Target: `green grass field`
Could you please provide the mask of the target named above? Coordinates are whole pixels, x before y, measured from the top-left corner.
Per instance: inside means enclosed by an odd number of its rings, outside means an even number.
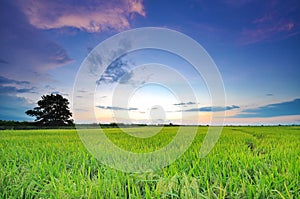
[[[75,130],[6,130],[0,131],[0,198],[300,198],[300,127],[224,127],[221,137],[211,152],[204,159],[197,156],[208,127],[199,127],[196,137],[190,148],[185,152],[183,156],[169,166],[155,172],[138,174],[121,172],[99,163],[85,148]],[[133,139],[124,134],[118,129],[107,129],[106,133],[112,141],[125,148],[137,151],[144,151],[156,149],[168,143],[176,133],[178,127],[165,127],[162,132],[152,138],[141,140]]]

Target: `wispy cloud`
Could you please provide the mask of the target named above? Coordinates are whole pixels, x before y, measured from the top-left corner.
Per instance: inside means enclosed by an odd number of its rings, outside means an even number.
[[[95,106],[101,109],[112,110],[120,110],[124,111],[122,110],[127,111],[131,111],[138,110],[138,108],[132,108],[134,107],[126,108],[121,107],[109,106],[104,106],[98,105],[100,106]]]
[[[131,66],[128,60],[125,60],[124,55],[123,56],[117,59],[110,64],[104,72],[98,81],[96,82],[97,84],[106,83],[106,84],[110,83],[110,84],[118,82],[122,84],[126,84],[130,80],[132,76],[132,72],[130,72],[130,68]]]
[[[35,88],[34,87],[30,88],[18,88],[11,86],[0,86],[0,93],[6,94],[21,93],[35,93],[34,90]]]
[[[83,1],[63,0],[65,1],[51,0],[52,1],[44,0],[38,0],[40,1],[31,0],[25,1],[19,0],[18,5],[27,17],[32,25],[40,29],[51,29],[69,27],[78,29],[89,32],[98,32],[112,29],[119,30],[130,28],[130,20],[137,14],[142,16],[146,16],[143,0],[117,0],[101,1],[95,0]]]
[[[80,108],[75,108],[76,111],[81,112],[88,112],[88,110]]]
[[[69,94],[60,92],[61,91],[52,91],[49,93],[54,94],[59,94],[65,96],[69,96]]]
[[[280,21],[275,23],[261,24],[257,27],[252,29],[247,29],[243,30],[242,35],[240,39],[240,44],[247,45],[247,44],[256,43],[261,41],[274,39],[274,36],[276,36],[283,33],[290,34],[294,32],[295,24],[293,21]]]
[[[32,93],[36,93],[36,88],[34,87],[28,88],[31,82],[25,81],[16,80],[2,76],[0,76],[0,119],[11,120],[26,120],[30,119],[25,115],[25,111],[31,107],[30,103],[24,98],[18,95]]]
[[[3,64],[9,64],[9,62],[3,59],[0,59],[0,63]]]
[[[184,110],[187,112],[214,112],[227,111],[240,108],[240,107],[236,105],[231,105],[233,106],[220,107],[222,106],[211,106],[205,107],[195,108]]]
[[[20,85],[24,84],[27,85],[31,83],[27,81],[22,81],[10,79],[2,76],[0,76],[0,84],[3,84],[1,85],[6,84],[15,84]]]
[[[0,76],[0,93],[3,95],[8,95],[20,93],[35,93],[35,87],[27,88],[30,83],[31,82],[25,81],[21,81],[8,78],[4,77],[5,76]]]
[[[274,117],[281,116],[296,115],[300,115],[300,99],[295,99],[291,101],[282,102],[280,103],[270,104],[256,108],[243,110],[242,112],[232,117],[237,118],[261,118]]]
[[[31,108],[32,108],[32,104],[29,104],[26,100],[25,98],[14,96],[9,95],[5,95],[0,92],[0,116],[0,120],[20,120],[18,121],[26,120],[30,120],[31,118],[27,116],[26,117],[25,111]]]
[[[261,16],[256,18],[252,21],[250,25],[242,30],[241,35],[238,41],[240,45],[246,45],[259,42],[277,40],[284,39],[293,35],[300,34],[299,23],[299,19],[297,19],[297,13],[299,9],[299,5],[298,1],[279,1],[273,0],[275,1],[268,1],[264,2],[264,6],[266,7],[265,11]]]

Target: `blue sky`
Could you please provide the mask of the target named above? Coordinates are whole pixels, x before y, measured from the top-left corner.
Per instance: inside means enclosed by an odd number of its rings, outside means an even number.
[[[215,110],[225,110],[227,115],[225,122],[229,124],[283,124],[300,123],[299,87],[300,59],[300,3],[296,0],[285,1],[281,0],[260,1],[256,0],[216,0],[212,1],[198,0],[178,1],[174,0],[158,1],[145,0],[77,1],[66,0],[62,1],[4,0],[0,4],[0,101],[0,120],[31,120],[24,114],[26,110],[33,107],[41,95],[58,92],[72,101],[72,91],[76,75],[81,64],[90,51],[101,42],[111,36],[126,30],[143,27],[163,27],[175,30],[183,33],[194,39],[204,47],[216,64],[223,78],[227,98],[225,107],[212,107],[204,82],[200,79],[195,77],[190,65],[174,55],[164,52],[146,50],[129,54],[124,57],[128,65],[124,73],[130,78],[132,74],[130,70],[138,65],[155,62],[170,66],[188,79],[200,100],[196,102],[189,100],[183,102],[174,100],[167,89],[156,89],[153,85],[137,92],[137,96],[133,97],[127,107],[113,107],[111,101],[112,97],[111,88],[121,83],[119,81],[102,83],[97,92],[98,100],[95,107],[100,122],[112,122],[111,110],[128,111],[134,122],[147,122],[147,116],[160,109],[155,104],[148,101],[149,107],[140,101],[147,101],[138,95],[152,98],[163,92],[160,96],[170,96],[154,102],[161,105],[165,112],[165,121],[180,122],[178,118],[178,104],[182,102],[181,110],[191,112],[182,123],[209,123],[209,114]],[[82,114],[82,122],[90,122],[89,118]],[[174,86],[179,89],[184,87],[175,81]],[[160,71],[152,72],[159,75]],[[133,110],[129,106],[138,108]]]

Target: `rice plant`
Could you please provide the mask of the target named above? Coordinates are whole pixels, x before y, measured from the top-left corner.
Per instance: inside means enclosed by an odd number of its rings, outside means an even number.
[[[171,164],[154,172],[142,173],[125,173],[106,166],[93,157],[85,148],[75,130],[6,130],[0,131],[0,198],[300,198],[300,127],[285,127],[224,127],[221,137],[211,152],[205,158],[199,158],[198,154],[208,127],[199,127],[197,134],[192,144],[182,156]],[[120,129],[105,129],[106,134],[112,142],[126,150],[131,150],[137,152],[153,151],[168,144],[176,134],[178,127],[164,127],[159,133],[152,137],[146,138],[136,138],[123,133]],[[131,128],[132,133],[139,132],[139,128]],[[187,131],[189,127],[185,127]]]

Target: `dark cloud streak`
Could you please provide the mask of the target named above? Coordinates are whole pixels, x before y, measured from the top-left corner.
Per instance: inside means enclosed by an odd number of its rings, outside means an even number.
[[[212,106],[206,107],[194,108],[186,110],[184,111],[187,112],[216,112],[227,111],[240,108],[239,106],[233,105],[231,106],[222,107],[218,106]]]
[[[0,84],[12,84],[23,85],[27,85],[31,83],[28,81],[22,81],[10,79],[2,76],[0,76]]]
[[[177,103],[172,105],[178,106],[182,106],[193,105],[198,104],[195,102],[180,102],[182,103]]]
[[[3,64],[9,64],[9,62],[3,59],[0,59],[0,63]]]
[[[28,103],[25,98],[15,96],[5,95],[4,95],[0,92],[0,116],[0,120],[16,120],[20,121],[27,120],[32,120],[30,117],[26,116],[25,111],[30,109],[34,106],[33,105]]]
[[[256,108],[243,110],[242,112],[232,117],[237,118],[264,118],[282,116],[296,115],[300,115],[300,99],[294,99],[293,101],[289,101],[278,103],[273,104],[269,104],[265,106],[258,107]]]
[[[120,110],[124,111],[122,110],[127,111],[131,111],[138,110],[138,108],[131,108],[133,107],[127,108],[118,107],[110,106],[96,106],[97,108],[109,110]]]
[[[8,94],[23,93],[35,93],[34,90],[35,88],[34,87],[30,88],[19,88],[21,89],[11,86],[0,86],[0,93],[4,94]]]

